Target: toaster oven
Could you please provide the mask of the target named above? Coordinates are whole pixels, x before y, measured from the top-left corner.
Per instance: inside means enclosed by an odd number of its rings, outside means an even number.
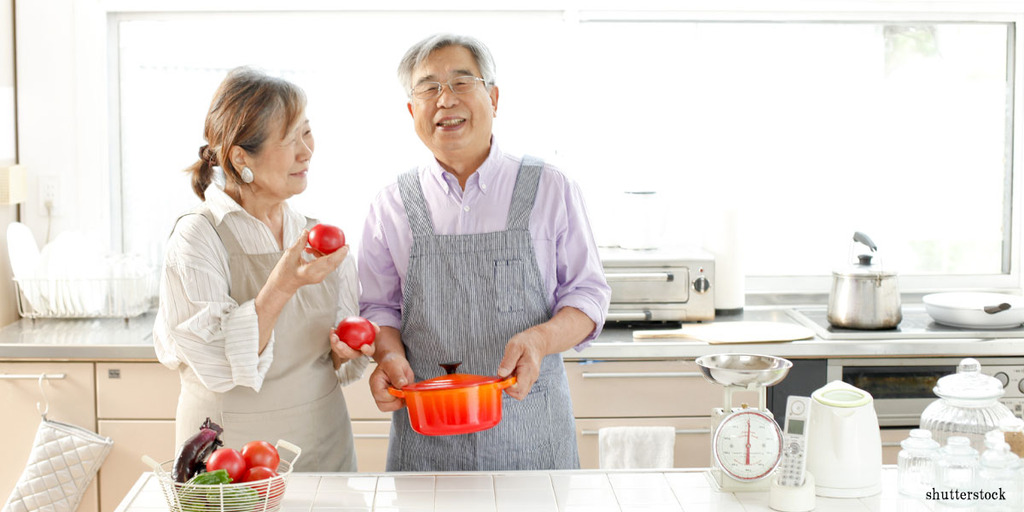
[[[645,250],[635,250],[616,248],[601,248],[599,252],[607,281],[611,288],[611,301],[607,318],[607,322],[681,322],[713,320],[715,315],[714,302],[714,256],[709,252],[695,248],[672,248]]]

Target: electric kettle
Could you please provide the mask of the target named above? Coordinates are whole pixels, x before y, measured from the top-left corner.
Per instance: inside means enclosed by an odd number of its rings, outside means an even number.
[[[882,461],[880,431],[872,396],[867,392],[837,379],[812,393],[807,443],[807,457],[806,470],[813,475],[815,483],[815,495],[838,498],[855,498],[871,496],[880,493]]]

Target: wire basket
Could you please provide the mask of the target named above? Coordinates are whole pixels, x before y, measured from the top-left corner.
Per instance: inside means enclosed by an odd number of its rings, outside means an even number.
[[[268,512],[280,510],[286,487],[287,478],[290,474],[301,453],[301,449],[295,445],[284,440],[278,440],[276,446],[279,452],[287,451],[293,454],[289,461],[282,458],[277,469],[278,476],[258,481],[212,485],[190,484],[176,482],[171,475],[174,460],[158,463],[146,455],[142,460],[153,469],[171,512]]]
[[[104,278],[14,278],[19,315],[26,318],[130,318],[149,311],[153,306],[158,287],[156,273],[132,277]]]

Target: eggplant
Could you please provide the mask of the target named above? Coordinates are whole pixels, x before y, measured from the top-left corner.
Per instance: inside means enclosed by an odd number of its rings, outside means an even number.
[[[205,460],[216,448],[224,444],[219,435],[223,433],[223,428],[213,422],[208,416],[196,434],[189,438],[181,447],[172,469],[172,476],[178,483],[185,483],[196,474],[205,471]]]

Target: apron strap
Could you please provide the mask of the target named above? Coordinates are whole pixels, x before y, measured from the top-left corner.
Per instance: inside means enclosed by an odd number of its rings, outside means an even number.
[[[414,236],[432,236],[434,231],[425,199],[419,181],[418,173],[414,169],[398,175],[398,181],[399,189],[409,222]]]
[[[225,223],[218,224],[216,223],[212,213],[209,209],[205,209],[199,213],[207,218],[216,231],[227,251],[229,255],[234,254],[242,254],[243,252],[240,244],[234,234],[227,227]]]
[[[539,182],[540,174],[544,164],[542,159],[524,154],[518,173],[506,224],[506,230],[527,230],[529,226],[529,220],[534,204]]]

